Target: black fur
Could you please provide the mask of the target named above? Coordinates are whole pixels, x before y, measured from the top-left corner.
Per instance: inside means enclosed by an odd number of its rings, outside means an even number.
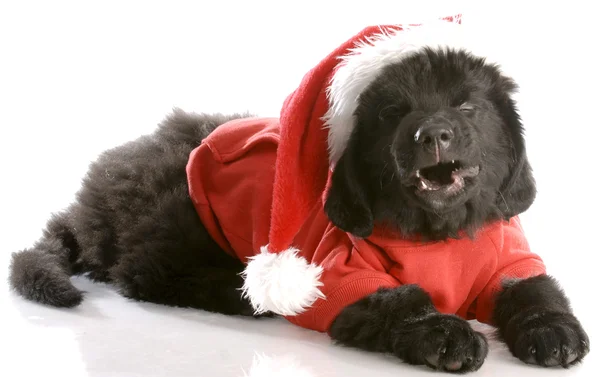
[[[569,301],[562,290],[554,279],[548,276],[539,276],[530,279],[506,282],[504,289],[497,298],[496,309],[494,313],[494,321],[497,326],[500,338],[506,342],[512,354],[527,363],[549,366],[560,366],[567,367],[580,362],[589,351],[589,338],[572,312]]]
[[[429,295],[416,285],[407,285],[392,289],[383,289],[349,306],[336,318],[331,327],[330,332],[333,339],[342,344],[372,351],[390,353],[411,364],[426,365],[434,369],[457,373],[463,373],[479,369],[488,353],[488,344],[483,334],[474,331],[466,321],[455,316],[440,314],[435,308]]]
[[[334,171],[332,184],[325,207],[327,214],[338,227],[362,237],[369,236],[375,224],[393,227],[407,235],[419,234],[432,239],[456,238],[461,229],[473,233],[486,222],[502,218],[509,218],[529,208],[535,197],[535,184],[527,158],[520,119],[510,95],[516,88],[516,84],[510,79],[501,75],[497,68],[463,52],[444,52],[428,50],[389,67],[359,98],[359,105],[356,113],[357,125],[350,140],[349,145]],[[410,172],[435,163],[432,153],[425,152],[413,141],[416,130],[427,122],[448,123],[456,135],[451,146],[442,157],[448,161],[455,159],[481,168],[479,176],[469,179],[463,192],[451,198],[437,198],[444,203],[433,208],[434,200],[422,200],[414,195],[414,187],[403,184]],[[472,109],[468,112],[459,110],[462,103],[468,103]]]
[[[444,52],[429,50],[391,66],[361,95],[355,116],[357,123],[348,147],[335,168],[325,207],[327,215],[338,227],[361,237],[368,237],[376,225],[395,229],[404,235],[419,235],[426,239],[438,240],[458,236],[464,230],[472,237],[485,222],[510,218],[528,209],[536,195],[535,183],[526,153],[523,129],[514,101],[509,97],[518,87],[511,79],[502,75],[496,67],[462,52]],[[487,353],[487,346],[463,319],[437,313],[423,291],[414,287],[403,287],[393,290],[381,290],[344,309],[332,325],[331,334],[339,343],[372,351],[393,353],[407,362],[455,372],[465,372],[478,369]],[[589,342],[577,319],[571,314],[566,297],[550,277],[542,276],[511,285],[499,296],[495,316],[500,333],[515,356],[527,362],[547,366],[559,365],[568,366],[580,361],[588,352]],[[465,189],[450,197],[418,196],[410,178],[415,170],[435,164],[435,154],[415,142],[415,134],[420,127],[428,124],[440,125],[452,131],[454,136],[441,155],[442,161],[458,160],[481,167],[477,177],[465,180]]]
[[[342,158],[336,165],[325,206],[326,213],[337,227],[364,238],[377,226],[394,228],[404,235],[416,235],[435,240],[461,236],[463,230],[472,237],[485,222],[510,218],[528,209],[535,197],[535,184],[527,157],[521,122],[511,95],[517,85],[493,66],[465,53],[427,50],[388,67],[361,95],[355,117],[357,124]],[[126,297],[170,305],[198,308],[228,314],[253,315],[251,305],[240,296],[242,263],[222,252],[202,225],[189,197],[185,169],[190,152],[214,129],[227,120],[243,116],[195,115],[176,110],[153,134],[108,151],[92,164],[73,205],[50,219],[42,238],[34,246],[13,255],[9,278],[12,288],[28,299],[53,306],[72,307],[82,302],[82,293],[70,283],[70,275],[87,274],[91,279],[113,283]],[[411,364],[424,364],[440,370],[462,373],[478,369],[487,355],[487,341],[461,318],[437,313],[428,294],[414,285],[381,290],[345,308],[334,322],[329,332],[338,343],[373,351],[391,353]],[[579,362],[589,350],[589,340],[569,307],[568,301],[554,280],[544,276],[508,284],[499,295],[494,316],[501,337],[514,355],[527,362],[545,366],[560,365],[567,366]],[[478,167],[478,174],[464,177],[464,186],[452,195],[417,191],[413,173],[436,164],[438,157],[442,163],[457,159],[463,166]],[[437,156],[432,149],[415,142],[417,130],[424,125],[448,128],[454,137]]]
[[[9,280],[11,285],[18,293],[31,300],[59,307],[73,307],[81,302],[82,294],[68,279],[73,274],[86,274],[94,280],[114,283],[126,297],[169,305],[191,307],[228,314],[253,315],[250,303],[240,297],[242,263],[224,253],[209,236],[202,224],[189,197],[185,169],[191,151],[213,130],[220,124],[243,115],[235,115],[230,117],[187,114],[177,109],[158,128],[154,133],[106,152],[91,166],[74,203],[63,212],[51,218],[41,239],[32,248],[13,254]]]

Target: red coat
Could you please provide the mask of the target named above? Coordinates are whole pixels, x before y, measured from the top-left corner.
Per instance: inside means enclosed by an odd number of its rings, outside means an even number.
[[[499,221],[489,225],[480,231],[474,240],[466,238],[425,243],[388,236],[378,231],[366,239],[359,239],[336,228],[328,219],[323,210],[323,204],[320,199],[305,220],[293,243],[307,260],[323,267],[321,290],[327,299],[319,299],[305,312],[286,319],[300,326],[319,331],[328,331],[332,322],[344,307],[375,291],[380,287],[394,287],[404,284],[417,284],[429,293],[439,311],[489,323],[494,303],[494,294],[504,277],[527,277],[545,273],[545,268],[540,258],[531,252],[518,219],[514,218],[509,222]],[[215,241],[227,252],[243,261],[259,252],[260,247],[268,243],[276,156],[280,139],[278,119],[252,118],[232,121],[219,127],[191,154],[187,170],[191,197],[201,219]]]

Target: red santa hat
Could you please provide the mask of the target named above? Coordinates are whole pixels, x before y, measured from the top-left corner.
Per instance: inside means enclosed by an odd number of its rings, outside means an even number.
[[[299,87],[285,101],[280,115],[281,137],[277,155],[269,238],[269,244],[261,248],[260,253],[250,258],[244,273],[243,293],[251,302],[257,313],[269,311],[286,316],[296,315],[304,311],[320,298],[326,299],[320,290],[322,267],[308,262],[291,243],[326,188],[330,171],[342,155],[354,127],[354,113],[359,95],[380,73],[387,65],[398,62],[424,48],[448,47],[459,48],[463,46],[460,30],[461,14],[419,25],[392,25],[367,27],[337,48],[305,75]]]

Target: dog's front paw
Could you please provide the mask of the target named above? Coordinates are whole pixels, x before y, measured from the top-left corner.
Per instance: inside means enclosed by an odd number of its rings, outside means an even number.
[[[464,373],[478,370],[484,362],[488,352],[488,345],[484,335],[473,330],[467,321],[456,316],[439,314],[434,314],[414,322],[410,327],[394,336],[394,348],[399,357],[413,364],[424,364],[433,369],[455,373]]]
[[[568,367],[581,361],[589,351],[589,339],[576,317],[569,313],[553,311],[530,310],[513,317],[507,325],[504,336],[510,350],[514,356],[527,363],[548,367],[559,366]]]

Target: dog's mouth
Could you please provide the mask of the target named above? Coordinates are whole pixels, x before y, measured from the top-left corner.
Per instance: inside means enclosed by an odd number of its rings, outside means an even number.
[[[419,169],[410,174],[410,183],[417,188],[417,193],[438,192],[442,192],[448,194],[455,193],[461,190],[465,185],[465,179],[476,177],[479,173],[479,166],[469,166],[458,160],[453,160],[449,162],[441,162],[437,164]]]

